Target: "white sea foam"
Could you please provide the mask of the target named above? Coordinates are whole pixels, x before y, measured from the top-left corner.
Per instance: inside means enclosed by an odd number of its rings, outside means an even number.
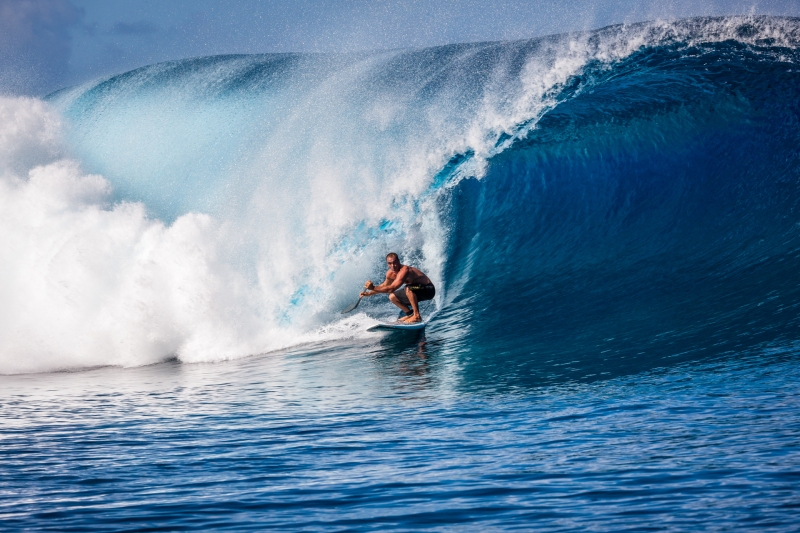
[[[25,372],[98,365],[142,365],[175,355],[185,360],[219,359],[270,347],[260,335],[258,305],[254,305],[243,279],[219,256],[220,243],[225,237],[225,228],[208,215],[189,213],[168,226],[147,217],[142,203],[109,204],[110,185],[100,176],[82,173],[79,162],[64,157],[59,138],[59,117],[39,100],[1,98],[0,103],[0,166],[0,241],[4,246],[0,259],[0,292],[4,296],[0,324],[0,372]]]
[[[359,335],[375,320],[360,314],[341,320],[315,320],[313,313],[331,308],[331,298],[312,285],[302,310],[292,315],[292,299],[298,291],[306,261],[318,261],[339,267],[343,257],[331,253],[329,258],[299,246],[296,254],[285,244],[296,236],[279,234],[285,227],[275,224],[276,235],[265,243],[269,251],[256,260],[256,278],[242,265],[239,233],[232,224],[203,213],[185,213],[169,225],[149,217],[143,203],[111,201],[112,187],[102,176],[84,173],[79,162],[67,156],[62,142],[60,115],[40,100],[24,98],[0,98],[0,171],[0,243],[0,292],[3,296],[0,319],[0,373],[31,372],[108,365],[137,366],[176,357],[185,362],[215,361],[261,353],[295,344]],[[354,269],[369,270],[360,252],[348,254]],[[336,278],[347,280],[355,293],[362,279],[344,273]]]

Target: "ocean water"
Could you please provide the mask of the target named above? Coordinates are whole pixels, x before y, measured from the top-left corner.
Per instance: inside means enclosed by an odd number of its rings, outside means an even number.
[[[798,270],[800,266],[800,20],[787,18],[727,17],[638,24],[530,40],[340,55],[284,54],[198,58],[154,65],[52,94],[44,100],[0,97],[0,293],[0,529],[45,531],[305,530],[309,531],[702,530],[797,531],[800,461]],[[380,280],[388,250],[425,271],[437,285],[437,298],[422,308],[430,322],[424,332],[373,333],[367,327],[394,314],[386,299],[368,298],[349,316],[340,315],[366,279]]]

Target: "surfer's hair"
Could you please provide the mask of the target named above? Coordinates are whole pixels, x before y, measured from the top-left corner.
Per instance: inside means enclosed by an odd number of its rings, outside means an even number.
[[[394,259],[395,260],[399,262],[400,261],[399,258],[398,254],[393,252],[390,252],[386,257],[387,260],[393,257]]]

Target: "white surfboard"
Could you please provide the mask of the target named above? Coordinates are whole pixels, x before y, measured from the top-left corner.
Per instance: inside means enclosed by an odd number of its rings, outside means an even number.
[[[369,327],[367,331],[388,330],[420,330],[426,327],[426,322],[418,322],[409,324],[397,322],[393,322],[391,323],[380,323]]]

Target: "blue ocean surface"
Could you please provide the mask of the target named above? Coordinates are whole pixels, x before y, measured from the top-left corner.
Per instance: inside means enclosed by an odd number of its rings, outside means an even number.
[[[637,24],[535,39],[353,54],[282,54],[196,58],[154,65],[54,93],[43,102],[0,101],[22,118],[0,155],[0,233],[8,249],[1,265],[7,304],[0,326],[0,529],[42,531],[408,531],[797,531],[800,500],[800,68],[800,19],[765,17],[723,17]],[[429,325],[421,332],[367,332],[396,311],[384,298],[366,298],[352,314],[342,315],[366,279],[381,280],[389,250],[426,272],[436,284],[436,298],[421,307]]]
[[[711,530],[796,531],[800,453],[800,391],[796,350],[726,357],[714,362],[674,366],[587,382],[568,380],[556,385],[491,393],[461,380],[459,356],[436,344],[434,327],[424,338],[389,338],[353,346],[326,346],[214,365],[168,363],[133,369],[98,369],[85,372],[2,378],[2,529],[48,531],[295,530],[299,531],[490,530]]]

